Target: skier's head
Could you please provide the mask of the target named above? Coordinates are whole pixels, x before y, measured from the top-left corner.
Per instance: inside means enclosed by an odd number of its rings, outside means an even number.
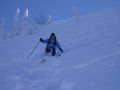
[[[55,39],[56,41],[56,37],[55,33],[51,33],[50,37],[51,39]]]

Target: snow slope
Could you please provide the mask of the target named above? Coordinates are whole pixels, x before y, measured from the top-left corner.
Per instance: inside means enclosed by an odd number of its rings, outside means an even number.
[[[44,27],[40,27],[39,30],[36,30],[33,35],[28,36],[22,35],[16,38],[3,41],[0,41],[0,90],[120,90],[120,34],[120,8],[111,9],[91,14],[84,16],[79,17],[77,21],[73,18],[67,20],[55,22],[49,25]],[[39,40],[39,37],[48,38],[51,32],[55,32],[60,43],[65,52],[59,57],[44,57],[43,55],[45,44],[39,44],[39,45],[32,55],[29,60],[26,60],[27,57]],[[44,58],[46,58],[46,62],[42,64],[39,62]]]

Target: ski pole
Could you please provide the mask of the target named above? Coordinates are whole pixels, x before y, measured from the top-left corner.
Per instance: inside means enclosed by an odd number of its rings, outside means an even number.
[[[28,60],[34,51],[37,47],[40,42],[40,40],[36,45],[28,56],[27,59]]]

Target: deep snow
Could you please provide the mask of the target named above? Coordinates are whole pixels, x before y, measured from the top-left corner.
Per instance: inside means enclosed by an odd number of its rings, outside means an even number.
[[[77,21],[75,18],[73,18],[67,20],[55,22],[47,26],[41,27],[35,31],[33,35],[21,35],[21,36],[3,41],[0,41],[0,90],[120,90],[120,34],[120,8],[111,9],[91,14],[84,16],[80,16]],[[59,57],[48,56],[44,57],[43,56],[45,45],[40,43],[39,45],[32,55],[28,61],[26,59],[28,55],[37,43],[40,37],[48,38],[51,32],[55,32],[60,43],[65,52]],[[46,58],[46,62],[42,64],[39,62],[44,58]]]

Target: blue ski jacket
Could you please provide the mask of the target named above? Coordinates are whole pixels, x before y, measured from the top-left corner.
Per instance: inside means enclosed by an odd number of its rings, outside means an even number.
[[[60,45],[58,40],[56,40],[55,48],[56,46],[58,49],[62,49]],[[49,41],[49,39],[46,39],[41,41],[42,43],[46,43],[46,45]]]

